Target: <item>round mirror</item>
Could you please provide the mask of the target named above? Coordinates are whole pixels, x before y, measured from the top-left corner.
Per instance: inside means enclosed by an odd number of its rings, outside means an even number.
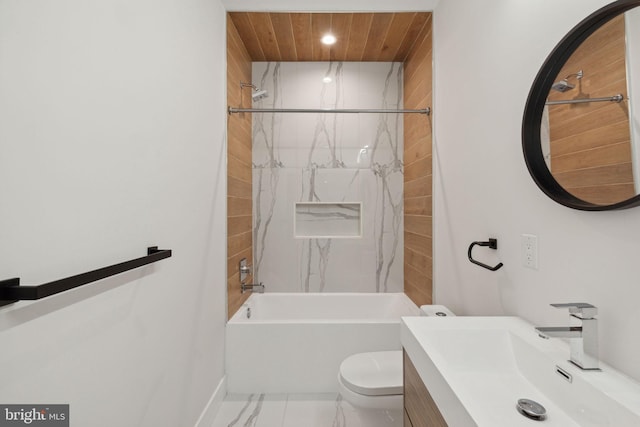
[[[597,11],[578,24],[559,43],[546,60],[533,83],[524,112],[522,133],[524,157],[529,171],[538,186],[552,199],[571,208],[585,210],[603,210],[622,209],[640,205],[640,6],[640,0],[619,0]]]

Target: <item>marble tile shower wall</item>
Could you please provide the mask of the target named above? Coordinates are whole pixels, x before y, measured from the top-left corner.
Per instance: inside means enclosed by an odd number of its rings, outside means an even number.
[[[257,279],[265,284],[269,292],[403,292],[403,131],[401,114],[253,113],[254,272]],[[338,108],[391,109],[402,108],[402,63],[315,62],[255,62],[252,70],[254,83],[269,92],[269,97],[253,104],[255,108]],[[322,238],[296,237],[294,229],[296,203],[360,203],[361,237]],[[357,211],[341,206],[334,211],[322,209],[315,216],[329,227],[342,215]],[[327,229],[327,235],[334,235],[336,230]],[[313,229],[323,228],[323,224],[316,224]]]

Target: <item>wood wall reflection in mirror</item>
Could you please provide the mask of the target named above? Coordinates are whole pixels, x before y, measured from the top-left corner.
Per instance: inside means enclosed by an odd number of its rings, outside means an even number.
[[[625,52],[625,15],[620,15],[603,26],[582,43],[569,59],[558,75],[556,82],[565,79],[574,87],[564,92],[551,89],[548,99],[552,101],[599,98],[622,94],[623,102],[595,102],[571,104],[557,104],[548,106],[549,132],[549,153],[545,155],[554,178],[568,191],[579,198],[597,204],[611,204],[636,196],[632,167]],[[580,72],[581,77],[575,77]]]

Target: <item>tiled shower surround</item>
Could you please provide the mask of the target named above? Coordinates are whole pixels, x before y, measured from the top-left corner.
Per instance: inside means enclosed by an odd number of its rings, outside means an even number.
[[[401,114],[299,113],[253,113],[254,274],[270,292],[403,292],[403,134]],[[269,97],[254,103],[255,108],[283,108],[402,109],[402,63],[321,62],[255,62],[253,66],[253,83],[269,92]]]

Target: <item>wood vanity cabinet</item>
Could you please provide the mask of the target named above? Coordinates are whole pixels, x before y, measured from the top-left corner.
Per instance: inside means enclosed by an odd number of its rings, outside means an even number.
[[[447,424],[410,359],[406,352],[403,349],[404,403],[404,427],[447,427]]]

